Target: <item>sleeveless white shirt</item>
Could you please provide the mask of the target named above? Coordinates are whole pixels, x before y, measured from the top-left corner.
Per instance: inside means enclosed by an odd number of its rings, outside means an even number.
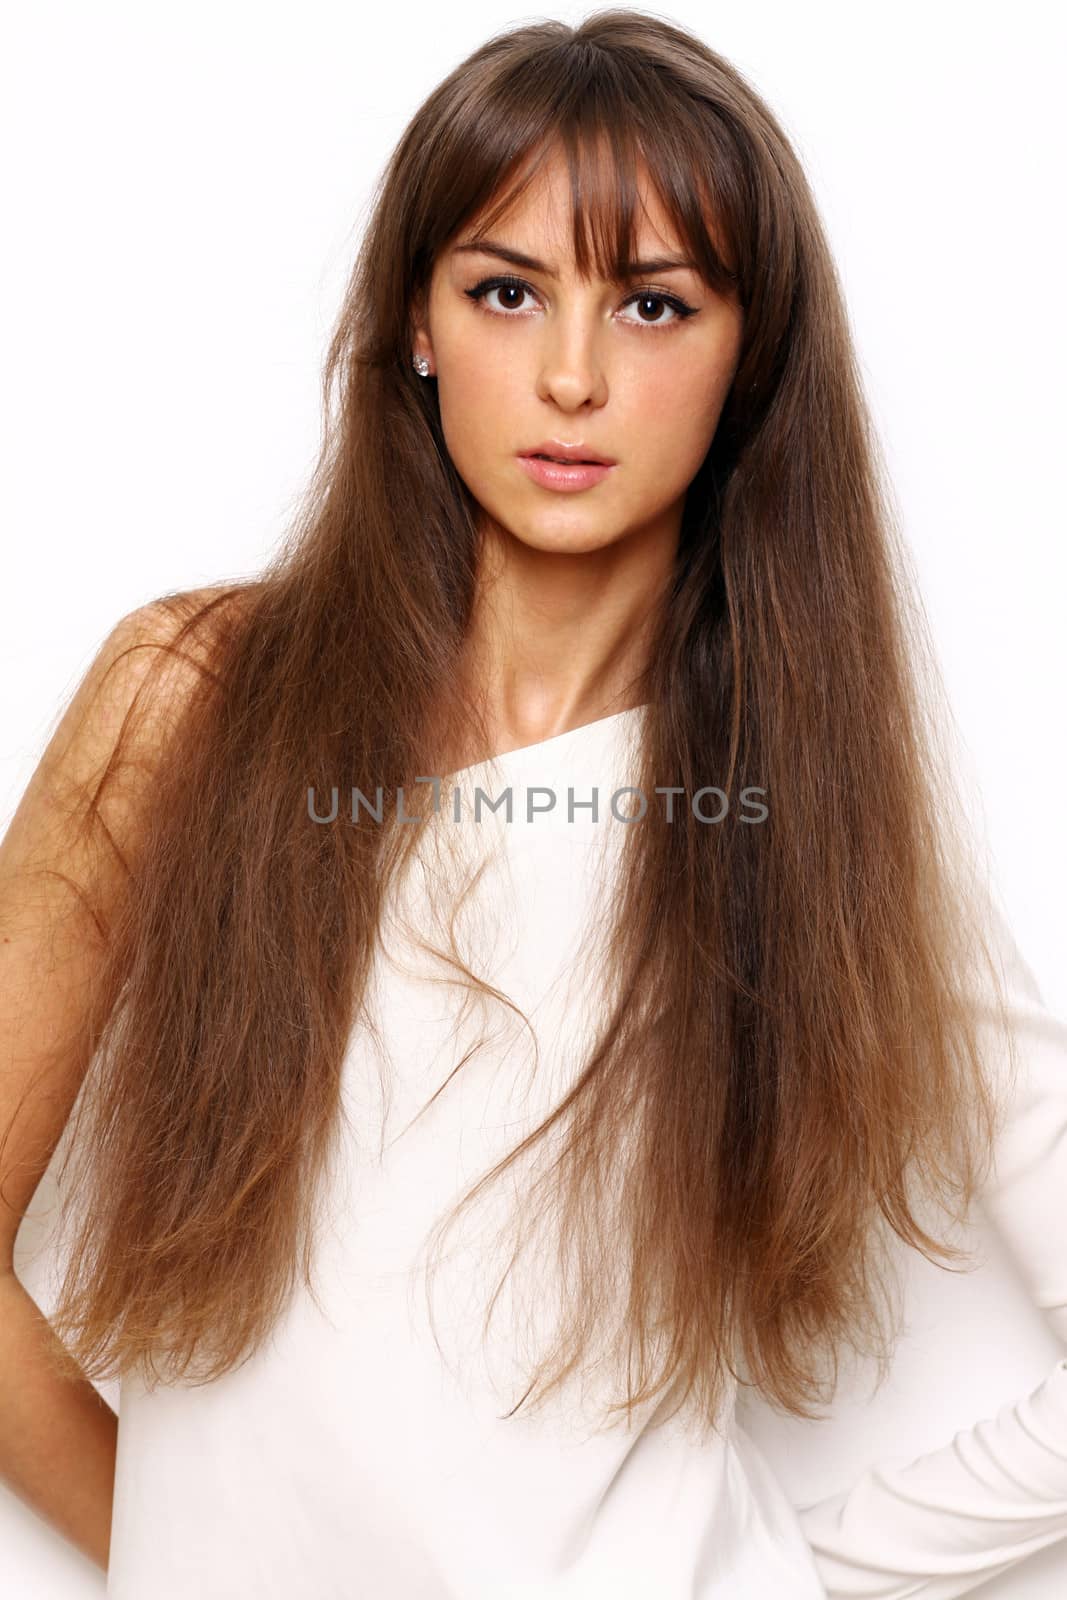
[[[507,1263],[489,1249],[532,1173],[529,1165],[512,1166],[442,1244],[429,1317],[424,1269],[429,1231],[489,1167],[541,1123],[582,1064],[597,1015],[597,935],[604,930],[614,858],[635,807],[633,795],[611,796],[634,781],[632,761],[643,707],[602,719],[442,779],[441,808],[410,871],[389,898],[366,1001],[377,1030],[356,1024],[344,1064],[344,1114],[315,1271],[318,1305],[302,1284],[267,1345],[240,1368],[207,1385],[122,1386],[108,1594],[116,1600],[719,1600],[817,1600],[824,1595],[926,1595],[924,1587],[876,1587],[872,1575],[890,1514],[903,1561],[922,1562],[929,1520],[888,1482],[841,1519],[838,1503],[812,1508],[806,1525],[727,1403],[718,1432],[645,1408],[631,1425],[589,1426],[571,1391],[538,1415],[503,1416],[523,1393],[540,1335],[554,1326],[549,1280],[514,1278],[533,1292],[505,1289],[484,1345],[482,1315]],[[978,1489],[952,1450],[932,1459],[923,1492],[963,1496],[967,1555],[998,1540],[996,1490]],[[530,1020],[534,1035],[506,1004],[471,1000],[454,970],[419,942],[446,947],[452,913],[459,952]],[[474,892],[457,909],[432,841],[449,826],[463,862],[486,862]],[[1062,1427],[1067,1498],[1067,1362],[1029,1403],[1047,1428]],[[1034,1414],[1001,1418],[1005,1470],[1032,1444]],[[513,811],[473,810],[478,786],[494,801],[510,786]],[[1044,1543],[1067,1529],[1067,1499],[1058,1524],[1044,1517]],[[594,1419],[605,1393],[588,1387]],[[476,1041],[486,1041],[440,1089]]]

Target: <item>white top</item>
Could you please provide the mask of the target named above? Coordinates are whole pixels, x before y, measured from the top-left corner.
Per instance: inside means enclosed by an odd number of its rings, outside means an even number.
[[[457,943],[534,1024],[540,1053],[535,1072],[530,1034],[506,1006],[469,1003],[444,964],[418,947],[416,934],[435,942],[450,905],[438,869],[416,866],[390,900],[369,994],[387,1063],[364,1025],[355,1028],[344,1065],[344,1130],[318,1262],[318,1307],[302,1286],[267,1348],[212,1384],[122,1388],[108,1595],[122,1600],[656,1600],[816,1600],[822,1596],[948,1600],[1067,1533],[1067,1358],[1033,1393],[913,1463],[873,1466],[849,1492],[797,1511],[729,1406],[717,1434],[640,1412],[632,1430],[585,1431],[573,1396],[536,1416],[502,1417],[525,1389],[517,1330],[537,1331],[537,1309],[506,1289],[482,1351],[482,1313],[503,1267],[486,1249],[529,1168],[520,1162],[490,1188],[489,1199],[439,1244],[431,1330],[422,1269],[427,1231],[487,1168],[541,1122],[581,1060],[583,1031],[595,1016],[596,928],[604,924],[606,877],[626,827],[610,813],[611,793],[631,781],[638,707],[469,768],[444,781],[438,827],[452,822],[452,788],[460,790],[461,817],[454,833],[491,862],[456,924]],[[985,1199],[1036,1299],[1067,1343],[1067,1029],[1044,1009],[1031,975],[1001,927],[1021,1054],[1020,1089]],[[510,785],[515,809],[471,819],[476,786],[495,799]],[[554,791],[555,810],[526,817],[527,787]],[[582,801],[598,788],[599,816],[567,814],[568,785]],[[491,1037],[413,1121],[476,1038]],[[432,827],[417,862],[432,856]]]

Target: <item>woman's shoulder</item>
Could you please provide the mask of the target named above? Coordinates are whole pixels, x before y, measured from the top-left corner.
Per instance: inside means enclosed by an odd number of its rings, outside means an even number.
[[[172,711],[176,700],[214,668],[224,640],[248,618],[260,585],[252,580],[168,592],[143,603],[121,616],[112,628],[90,670],[90,677],[112,678],[114,685],[109,698],[117,710],[124,713],[133,697],[147,695],[146,714],[151,718]]]
[[[120,616],[112,625],[58,715],[28,793],[72,816],[89,800],[94,809],[110,811],[109,825],[131,822],[181,712],[194,688],[210,676],[225,629],[245,614],[253,586],[229,584],[174,592],[146,601]]]
[[[207,652],[199,657],[206,663],[227,630],[247,619],[263,585],[259,580],[242,580],[167,592],[143,603],[120,618],[112,632],[117,645],[132,644],[169,651],[181,647],[191,652]]]

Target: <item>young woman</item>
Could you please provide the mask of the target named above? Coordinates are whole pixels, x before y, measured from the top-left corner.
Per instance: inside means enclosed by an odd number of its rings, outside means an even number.
[[[955,1596],[1067,1533],[1067,1359],[1033,1393],[913,1464],[878,1464],[848,1493],[795,1509],[734,1417],[740,1384],[800,1417],[818,1414],[846,1346],[888,1359],[897,1329],[889,1241],[959,1259],[929,1215],[960,1218],[979,1191],[1067,1342],[1067,1044],[980,885],[938,739],[933,672],[888,508],[834,267],[799,163],[770,111],[724,59],[659,17],[608,10],[574,28],[546,21],[493,37],[432,92],[390,160],[328,356],[323,454],[291,540],[256,581],[165,597],[120,621],[64,716],[3,843],[1,1468],[10,1488],[101,1564],[118,1600],[266,1600],[361,1595],[418,1600]],[[58,1306],[47,1322],[13,1272],[16,1227],[65,1129],[65,1269]],[[121,1427],[89,1379],[121,1375]]]

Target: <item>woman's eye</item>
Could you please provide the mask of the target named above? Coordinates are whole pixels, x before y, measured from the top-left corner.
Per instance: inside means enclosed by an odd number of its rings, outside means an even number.
[[[486,292],[501,295],[501,300],[494,305],[492,309],[509,311],[525,309],[523,303],[530,292],[525,286],[505,283],[490,287]]]
[[[684,302],[674,296],[646,291],[641,291],[634,295],[625,303],[626,307],[633,306],[640,314],[635,320],[651,326],[679,321],[692,314],[692,309]],[[671,313],[667,318],[662,315],[663,307]]]
[[[522,300],[533,292],[529,286],[516,279],[496,277],[482,281],[473,288],[463,292],[476,304],[480,303],[492,313],[507,314],[512,311],[525,309]],[[486,298],[492,294],[501,294],[502,301],[492,305]]]
[[[633,317],[623,317],[624,321],[650,327],[675,325],[695,313],[693,308],[674,294],[644,289],[634,293],[625,301],[622,309],[634,308],[638,314]],[[495,277],[483,281],[464,292],[472,301],[483,306],[490,314],[507,316],[527,309],[525,302],[530,297],[536,298],[535,291],[524,281],[508,277]],[[500,300],[492,301],[487,297],[498,295]]]

